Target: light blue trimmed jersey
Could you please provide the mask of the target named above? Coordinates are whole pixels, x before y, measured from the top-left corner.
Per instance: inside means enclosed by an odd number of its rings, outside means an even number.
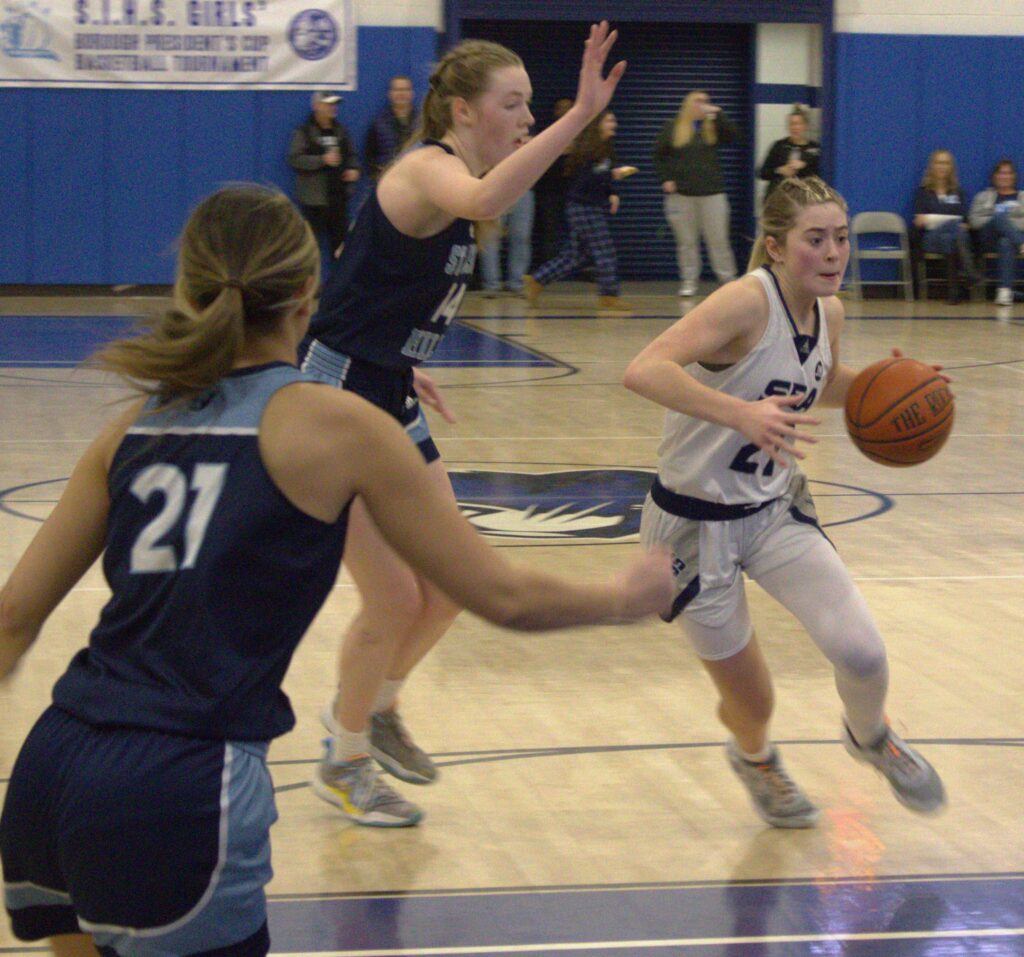
[[[348,507],[334,524],[322,522],[290,504],[267,473],[259,451],[259,427],[267,403],[280,388],[307,379],[294,366],[278,363],[234,371],[188,407],[157,412],[154,401],[128,430],[112,461],[109,477],[110,508],[103,568],[112,593],[86,648],[78,653],[54,689],[54,703],[92,725],[122,725],[224,740],[266,740],[289,731],[294,724],[292,708],[280,686],[296,646],[334,585],[343,553]]]
[[[456,315],[475,267],[476,251],[472,222],[460,218],[436,235],[420,239],[399,232],[382,211],[373,186],[347,235],[342,254],[326,281],[318,309],[310,327],[310,336],[338,353],[392,369],[405,369],[418,365],[432,355]],[[438,147],[452,154],[450,146],[428,139],[417,148]]]

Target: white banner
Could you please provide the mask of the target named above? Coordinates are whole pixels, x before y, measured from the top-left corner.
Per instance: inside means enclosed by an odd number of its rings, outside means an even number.
[[[353,0],[4,0],[0,6],[0,86],[160,89],[313,89],[354,90],[356,86],[356,31]]]

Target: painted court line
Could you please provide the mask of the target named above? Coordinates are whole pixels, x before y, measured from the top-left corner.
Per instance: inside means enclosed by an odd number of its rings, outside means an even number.
[[[966,581],[1015,580],[1024,580],[1024,574],[1007,575],[952,576],[897,576],[887,577],[853,576],[853,581],[876,582],[905,582],[928,581]],[[76,586],[71,592],[109,592],[109,588],[102,586]],[[354,588],[355,584],[343,581],[335,583],[335,588]],[[634,543],[624,541],[624,545]]]
[[[509,954],[587,951],[641,950],[668,948],[693,948],[719,946],[763,945],[797,943],[821,943],[992,938],[1024,938],[1024,928],[991,928],[992,929],[856,933],[803,934],[768,936],[701,938],[684,938],[657,940],[574,942],[515,945],[493,945],[333,951],[304,953],[274,952],[286,957],[427,957],[435,955]]]
[[[525,442],[592,441],[659,441],[663,437],[659,434],[646,435],[634,434],[630,435],[569,435],[547,436],[438,436],[439,440],[445,442],[470,442],[474,441],[493,442]],[[91,442],[94,437],[87,438],[40,439],[18,438],[0,438],[0,444],[57,444],[66,443],[79,444]],[[954,439],[979,439],[1024,438],[1024,433],[968,433],[954,432],[950,437]],[[816,433],[815,438],[822,439],[849,438],[844,431],[843,433]]]

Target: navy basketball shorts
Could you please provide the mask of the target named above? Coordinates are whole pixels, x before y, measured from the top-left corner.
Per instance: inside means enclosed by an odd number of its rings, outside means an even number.
[[[266,743],[211,741],[139,729],[94,727],[51,705],[34,725],[15,763],[0,820],[0,837],[5,903],[16,938],[30,941],[67,933],[89,933],[105,957],[165,957],[214,953],[221,957],[261,957],[269,952],[265,888],[271,877],[269,830],[277,816],[270,777],[265,764]]]
[[[412,369],[392,369],[338,352],[313,338],[301,365],[302,371],[313,378],[355,393],[388,413],[402,425],[428,464],[440,458],[440,454],[431,436],[428,424],[412,385],[413,378]]]

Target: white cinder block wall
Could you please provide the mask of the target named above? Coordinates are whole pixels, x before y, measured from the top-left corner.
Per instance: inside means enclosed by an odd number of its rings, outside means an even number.
[[[1019,0],[979,0],[972,3],[959,0],[837,0],[835,7],[835,28],[837,32],[860,33],[984,36],[1024,36],[1024,3]]]

